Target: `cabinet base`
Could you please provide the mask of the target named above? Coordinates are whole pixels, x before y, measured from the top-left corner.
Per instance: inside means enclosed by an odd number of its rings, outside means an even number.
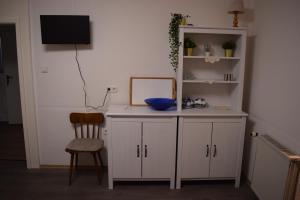
[[[239,188],[240,184],[240,178],[228,177],[224,178],[225,177],[221,178],[182,178],[180,181],[178,178],[176,185],[176,189],[181,189],[182,181],[227,181],[231,180],[235,182],[234,183],[235,188]]]
[[[165,182],[169,181],[170,183],[170,189],[175,189],[175,180],[167,178],[157,179],[159,178],[149,178],[151,179],[147,178],[148,179],[139,178],[133,179],[135,178],[114,178],[113,180],[109,180],[109,189],[113,189],[114,185],[113,186],[114,182],[126,181],[131,182],[131,181],[134,182],[145,182],[150,181],[148,182],[153,181],[167,181]]]

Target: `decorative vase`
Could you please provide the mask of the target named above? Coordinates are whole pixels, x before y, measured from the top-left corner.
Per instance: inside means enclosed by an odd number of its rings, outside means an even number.
[[[193,48],[185,48],[185,55],[188,56],[192,56],[193,52]]]
[[[225,49],[225,57],[233,57],[233,50],[231,49]]]

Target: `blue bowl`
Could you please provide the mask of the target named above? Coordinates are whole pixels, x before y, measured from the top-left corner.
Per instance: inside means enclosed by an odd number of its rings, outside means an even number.
[[[166,110],[175,105],[175,101],[174,99],[166,98],[148,98],[144,100],[146,103],[154,109],[157,110]]]

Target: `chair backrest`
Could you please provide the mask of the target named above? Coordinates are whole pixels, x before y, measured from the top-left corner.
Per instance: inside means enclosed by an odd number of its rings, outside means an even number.
[[[101,138],[101,126],[104,122],[104,117],[102,113],[71,113],[70,116],[70,121],[73,125],[75,132],[75,137],[78,138],[97,138],[97,139]]]

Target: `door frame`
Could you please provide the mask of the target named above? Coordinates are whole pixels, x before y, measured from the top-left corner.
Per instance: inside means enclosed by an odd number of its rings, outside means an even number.
[[[16,42],[17,52],[18,66],[19,80],[20,90],[21,106],[22,114],[23,130],[25,146],[26,156],[26,160],[27,168],[40,168],[39,158],[38,139],[37,132],[36,111],[35,104],[36,100],[34,86],[34,81],[33,72],[30,54],[31,54],[30,39],[29,18],[28,21],[28,38],[24,37],[21,33],[21,25],[20,21],[18,17],[0,17],[0,25],[11,24],[15,25],[16,35]],[[27,51],[30,52],[29,56],[23,53]]]

